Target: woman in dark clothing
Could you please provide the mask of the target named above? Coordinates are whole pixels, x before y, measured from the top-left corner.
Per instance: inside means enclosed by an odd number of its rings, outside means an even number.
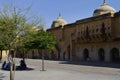
[[[26,64],[24,60],[22,60],[21,59],[20,64],[21,69],[26,69],[27,68]]]

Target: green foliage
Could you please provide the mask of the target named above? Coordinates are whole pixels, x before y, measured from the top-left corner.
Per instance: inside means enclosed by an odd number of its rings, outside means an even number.
[[[0,43],[0,50],[7,50],[8,49],[5,45],[4,43]]]
[[[2,49],[8,49],[9,51],[8,58],[9,62],[13,65],[10,65],[10,80],[13,80],[13,76],[12,71],[14,61],[13,57],[10,53],[10,49],[14,49],[15,51],[19,49],[20,50],[26,50],[25,42],[26,43],[30,41],[35,39],[34,38],[33,35],[44,26],[41,22],[41,19],[37,19],[39,18],[37,16],[36,18],[31,16],[31,18],[28,17],[28,12],[26,15],[26,8],[25,11],[19,8],[8,6],[7,8],[6,6],[2,9],[0,9],[0,49],[2,52]],[[29,49],[28,47],[27,49]]]
[[[56,41],[55,37],[50,33],[42,30],[39,31],[35,34],[31,36],[35,37],[29,41],[25,43],[25,47],[33,49],[50,49],[50,50],[54,48]]]
[[[1,33],[0,40],[0,49],[15,49],[16,47],[22,50],[25,50],[24,44],[27,40],[28,43],[28,41],[33,39],[32,35],[36,33],[36,31],[42,29],[44,25],[43,24],[41,21],[43,20],[39,19],[37,18],[39,17],[35,17],[29,18],[25,11],[19,8],[12,7],[8,8],[10,7],[5,7],[5,8],[0,10],[0,35]]]
[[[0,19],[0,33],[2,33],[0,37],[1,43],[2,41],[5,45],[5,46],[9,47],[12,46],[13,42],[16,37],[18,32],[17,33],[17,28],[18,24],[17,26],[16,24],[12,18],[6,16],[1,18]]]

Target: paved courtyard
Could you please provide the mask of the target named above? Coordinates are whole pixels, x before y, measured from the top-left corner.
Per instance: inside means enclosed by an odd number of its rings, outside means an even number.
[[[89,62],[72,62],[56,61],[51,61],[45,60],[45,70],[47,71],[41,71],[41,60],[38,60],[26,59],[27,66],[30,68],[32,68],[32,70],[20,71],[16,71],[15,74],[15,80],[120,80],[120,64],[103,63],[98,63],[93,62],[95,63]],[[9,80],[9,71],[6,71],[0,70],[0,80]],[[20,60],[18,59],[16,61],[18,64]],[[1,62],[0,65],[1,67]]]

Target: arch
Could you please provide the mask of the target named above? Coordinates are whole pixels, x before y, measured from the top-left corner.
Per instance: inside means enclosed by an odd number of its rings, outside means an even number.
[[[67,58],[66,59],[67,55],[65,51],[63,54],[63,60],[66,60]]]
[[[70,44],[67,48],[68,58],[69,61],[70,59]]]
[[[33,49],[32,54],[32,59],[35,59],[35,54]]]
[[[89,56],[89,50],[88,49],[84,49],[83,54],[83,58],[86,62],[90,57]]]
[[[103,48],[100,48],[98,51],[98,55],[99,61],[105,61],[105,52]]]
[[[58,52],[58,53],[57,57],[59,61],[60,58],[60,54],[61,50],[58,44],[56,44],[55,47]]]
[[[55,60],[56,58],[56,56],[53,50],[50,52],[50,54],[51,60]]]
[[[110,56],[111,62],[120,62],[119,59],[119,55],[120,57],[119,53],[119,49],[115,48],[112,48],[110,52]]]
[[[42,51],[38,49],[38,58],[41,59],[42,59]]]

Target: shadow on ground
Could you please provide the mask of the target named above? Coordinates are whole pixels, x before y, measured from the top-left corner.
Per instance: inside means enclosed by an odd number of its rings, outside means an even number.
[[[0,80],[2,80],[4,77],[5,79],[5,77],[3,73],[0,73]]]
[[[16,71],[30,71],[35,69],[33,68],[31,68],[27,67],[27,68],[22,70],[20,69],[16,69]]]
[[[104,62],[100,62],[86,61],[61,61],[60,64],[67,64],[78,65],[87,66],[100,67],[104,67],[115,68],[119,68],[120,70],[120,63],[116,63]]]
[[[34,70],[34,68],[30,68],[28,67],[25,69],[17,69],[14,71],[29,71]],[[1,69],[2,70],[6,71],[10,71],[8,68],[7,70]]]

